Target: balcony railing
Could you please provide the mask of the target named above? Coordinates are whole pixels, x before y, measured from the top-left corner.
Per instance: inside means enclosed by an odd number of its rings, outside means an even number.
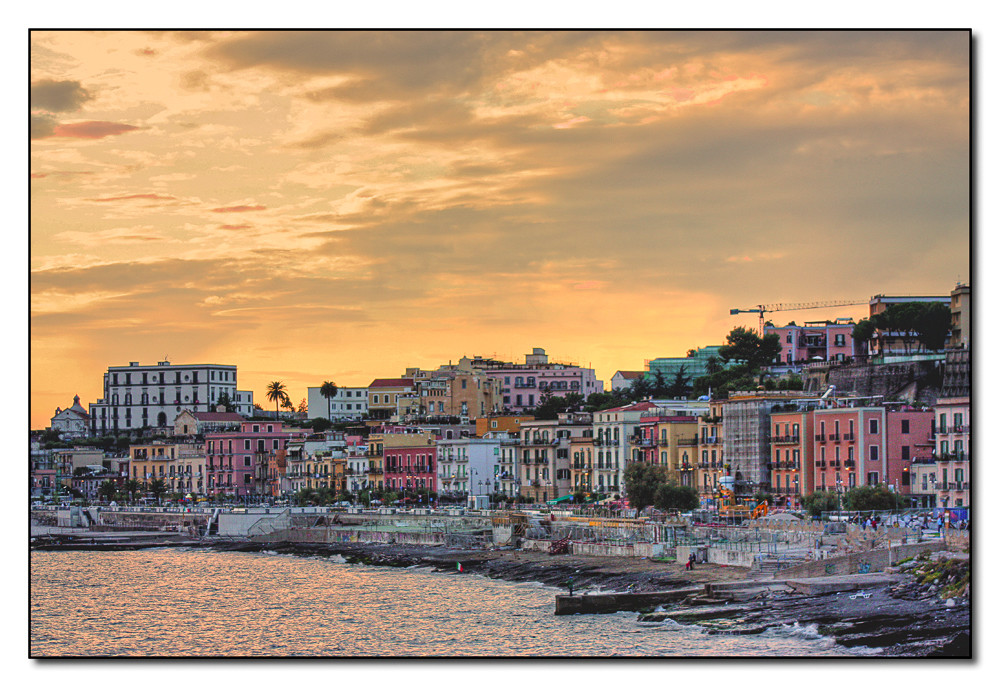
[[[790,435],[776,435],[772,437],[772,443],[779,444],[798,444],[800,441],[800,435],[794,434]]]
[[[708,445],[713,445],[719,443],[719,436],[705,436],[701,438],[700,443]]]
[[[695,438],[680,438],[676,441],[678,446],[694,446],[698,444],[698,440],[695,436]]]
[[[854,433],[852,432],[847,432],[849,433],[844,433],[842,439],[845,441],[854,441],[856,437]]]
[[[833,433],[829,434],[829,440],[832,441],[839,441],[840,439],[840,434],[838,433]]]
[[[817,460],[815,463],[816,467],[825,468],[827,465],[826,461],[821,460]]]
[[[815,437],[816,441],[825,442],[826,440],[826,435],[821,433],[820,434],[816,434]]]

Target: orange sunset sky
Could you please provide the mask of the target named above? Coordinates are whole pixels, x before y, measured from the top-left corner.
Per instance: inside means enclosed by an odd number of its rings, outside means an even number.
[[[240,388],[253,390],[259,403],[269,380],[284,380],[295,403],[326,379],[351,387],[477,354],[520,361],[536,345],[554,359],[594,366],[607,385],[616,370],[641,370],[645,360],[721,343],[733,325],[756,326],[756,315],[729,316],[729,309],[766,303],[870,298],[874,294],[944,295],[970,276],[970,36],[965,31],[905,32],[153,32],[35,31],[30,36],[31,126],[30,165],[30,427],[41,428],[78,393],[84,405],[100,397],[103,371],[130,361],[237,364]],[[774,313],[775,323],[867,314],[861,307]]]

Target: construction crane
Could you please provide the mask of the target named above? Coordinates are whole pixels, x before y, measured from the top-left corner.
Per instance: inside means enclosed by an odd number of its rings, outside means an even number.
[[[730,315],[735,315],[743,313],[755,313],[759,314],[759,329],[758,334],[763,337],[765,320],[764,313],[771,312],[838,307],[864,305],[869,303],[869,301],[832,300],[834,301],[826,301],[799,303],[781,303],[766,305],[758,305],[754,308],[750,309],[730,309]]]

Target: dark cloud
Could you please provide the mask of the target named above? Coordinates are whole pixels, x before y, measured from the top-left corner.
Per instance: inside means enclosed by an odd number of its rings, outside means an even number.
[[[84,103],[94,98],[93,94],[88,91],[77,81],[57,81],[49,79],[43,79],[31,84],[30,102],[32,110],[41,110],[49,112],[72,112],[80,109]]]
[[[47,115],[40,115],[32,114],[30,117],[30,135],[31,139],[41,139],[49,137],[53,135],[57,123],[54,117]]]

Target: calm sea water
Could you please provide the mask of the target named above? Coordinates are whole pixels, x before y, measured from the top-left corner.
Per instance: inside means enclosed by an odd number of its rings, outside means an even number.
[[[280,657],[303,656],[351,657],[380,656],[852,656],[815,632],[815,628],[789,627],[752,636],[707,635],[700,628],[672,623],[639,623],[635,613],[588,616],[554,616],[554,590],[533,584],[499,581],[468,574],[443,574],[420,569],[400,569],[351,565],[335,559],[174,549],[154,549],[130,552],[31,552],[31,655],[37,657],[74,656],[261,656]]]

